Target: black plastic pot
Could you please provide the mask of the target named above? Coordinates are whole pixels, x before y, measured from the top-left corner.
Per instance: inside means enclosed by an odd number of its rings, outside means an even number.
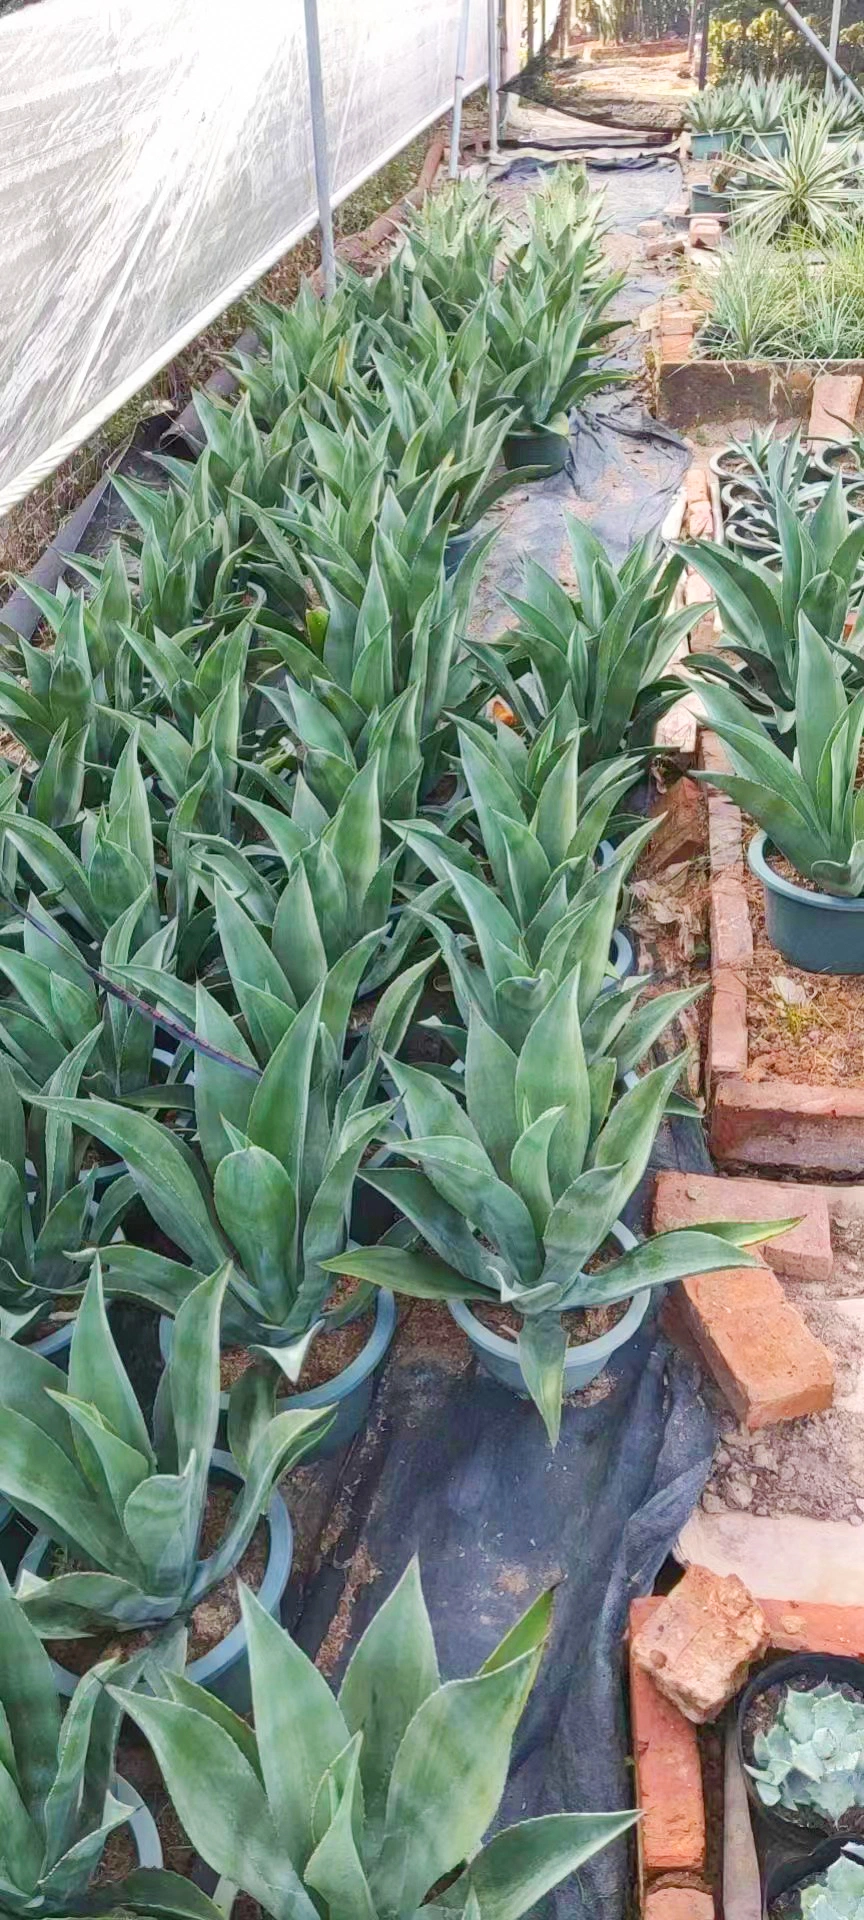
[[[566,464],[569,448],[569,433],[563,433],[551,427],[511,431],[505,438],[502,451],[505,465],[510,472],[523,468],[541,468],[549,475],[562,471]]]
[[[243,1714],[249,1710],[251,1699],[245,1629],[241,1620],[211,1652],[192,1661],[186,1670],[187,1677],[208,1690],[238,1713]],[[281,1494],[274,1490],[266,1514],[269,1537],[269,1550],[263,1578],[257,1597],[272,1617],[278,1619],[282,1600],[290,1576],[293,1556],[293,1534],[290,1518]],[[39,1532],[21,1561],[21,1571],[37,1573],[54,1544],[47,1533]],[[240,1474],[230,1454],[216,1451],[211,1457],[211,1474],[216,1479],[240,1485]],[[79,1677],[52,1659],[52,1666],[59,1693],[66,1699],[73,1693]]]
[[[816,1875],[825,1872],[843,1852],[842,1845],[837,1841],[824,1841],[804,1855],[793,1854],[774,1860],[766,1870],[763,1881],[763,1920],[768,1920],[775,1904],[782,1896],[795,1890]]]
[[[745,1733],[748,1714],[755,1701],[770,1688],[792,1686],[804,1680],[816,1683],[826,1680],[836,1686],[844,1684],[853,1688],[864,1697],[864,1661],[850,1657],[803,1653],[770,1663],[747,1684],[739,1698],[737,1709],[736,1734],[738,1753],[748,1798],[754,1817],[754,1824],[781,1839],[796,1850],[796,1858],[802,1849],[809,1851],[815,1846],[820,1834],[834,1842],[836,1855],[843,1841],[855,1837],[831,1828],[830,1823],[817,1815],[805,1821],[784,1808],[765,1806],[747,1767],[753,1758],[745,1750]],[[776,1862],[776,1849],[773,1858],[767,1864],[770,1869]]]
[[[766,930],[770,943],[793,965],[809,972],[848,975],[864,975],[864,897],[853,899],[810,891],[787,880],[774,871],[766,857],[766,851],[771,844],[764,832],[758,832],[748,846],[748,860],[751,870],[763,885]]]

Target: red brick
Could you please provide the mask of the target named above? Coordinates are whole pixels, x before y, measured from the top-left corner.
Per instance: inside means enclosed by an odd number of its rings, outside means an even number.
[[[814,1086],[778,1079],[751,1083],[738,1075],[730,1075],[718,1085],[711,1116],[710,1146],[714,1158],[723,1162],[771,1168],[785,1168],[859,1176],[864,1174],[864,1088]]]
[[[704,796],[697,782],[684,775],[671,786],[658,803],[659,823],[646,851],[648,871],[652,873],[689,860],[703,851],[705,838],[704,817]]]
[[[772,1646],[784,1650],[801,1650],[860,1658],[864,1656],[864,1607],[837,1606],[823,1603],[789,1602],[772,1599],[760,1602],[769,1624]]]
[[[778,1279],[764,1263],[756,1268],[733,1268],[684,1280],[679,1289],[679,1300],[687,1328],[699,1346],[705,1362],[738,1417],[751,1430],[826,1409],[833,1402],[834,1372],[831,1357],[784,1295]]]
[[[689,607],[710,602],[712,598],[711,591],[702,577],[695,569],[688,568],[684,582],[684,596],[685,604]],[[688,509],[688,531],[693,532],[692,514],[699,512],[699,502],[697,505]]]
[[[769,1643],[768,1623],[758,1604],[736,1574],[721,1576],[700,1565],[692,1565],[655,1612],[633,1636],[630,1653],[637,1666],[649,1673],[662,1693],[691,1721],[698,1725],[713,1721],[745,1682],[752,1664],[764,1654]]]
[[[708,502],[710,498],[710,489],[708,473],[705,467],[694,464],[686,472],[684,478],[684,487],[688,504],[692,506],[699,502]]]
[[[714,1896],[705,1889],[690,1885],[663,1885],[648,1890],[643,1909],[645,1920],[714,1920]]]
[[[691,507],[688,518],[688,533],[691,538],[712,538],[714,531],[714,519],[713,512],[710,502],[698,502]]]
[[[833,1263],[828,1205],[824,1189],[809,1185],[666,1171],[656,1175],[652,1224],[656,1233],[695,1225],[709,1221],[761,1221],[801,1215],[799,1223],[780,1237],[764,1243],[759,1250],[775,1272],[795,1280],[827,1281],[832,1277]]]
[[[708,804],[708,832],[711,875],[717,877],[726,872],[732,872],[736,878],[743,879],[743,849],[742,818],[740,810],[726,795],[709,789]]]
[[[712,986],[708,1056],[709,1073],[712,1087],[715,1077],[725,1074],[740,1074],[746,1070],[748,1062],[747,994],[745,974],[728,968],[717,968],[712,975]]]
[[[853,435],[856,413],[862,389],[862,378],[858,375],[821,374],[814,381],[807,437],[812,441],[850,441]]]
[[[636,1780],[636,1800],[643,1816],[639,1826],[640,1865],[646,1881],[666,1872],[702,1872],[706,1855],[705,1813],[696,1729],[659,1691],[654,1682],[630,1658],[631,1719]],[[639,1602],[630,1612],[634,1631],[639,1617]]]
[[[719,248],[722,238],[722,228],[716,217],[708,215],[697,215],[690,219],[689,235],[691,246],[700,246],[710,249]]]
[[[728,773],[733,771],[725,747],[716,735],[707,728],[702,731],[700,742],[700,765],[706,772],[721,772]],[[709,806],[717,796],[709,794]]]
[[[710,882],[710,936],[712,968],[749,968],[753,959],[753,943],[746,892],[743,885],[731,871]]]

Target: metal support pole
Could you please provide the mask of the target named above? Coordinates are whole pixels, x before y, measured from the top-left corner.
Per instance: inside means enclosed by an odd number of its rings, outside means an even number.
[[[499,145],[498,120],[499,112],[498,94],[500,74],[499,25],[498,0],[487,0],[487,33],[489,74],[488,89],[489,96],[488,101],[489,117],[488,130],[490,159],[498,157]]]
[[[688,69],[692,76],[695,49],[698,15],[699,0],[691,0],[690,7],[689,33],[688,38],[687,63]]]
[[[834,56],[829,52],[813,30],[801,16],[789,0],[775,0],[777,4],[792,24],[822,60],[841,88],[859,105],[864,105],[864,95],[844,71]]]
[[[709,33],[711,0],[703,0],[700,49],[698,75],[698,88],[700,92],[705,89],[707,78],[709,43]]]
[[[308,78],[309,82],[315,180],[320,232],[325,298],[331,298],[336,292],[336,265],[331,203],[327,133],[324,99],[317,0],[304,0]]]
[[[456,65],[449,159],[449,179],[454,180],[458,177],[463,96],[466,63],[470,6],[471,0],[462,0],[457,45]]]
[[[829,34],[829,53],[836,62],[838,51],[842,5],[842,0],[833,0]],[[831,97],[833,90],[832,77],[830,71],[826,71],[825,82],[825,94],[826,100]]]

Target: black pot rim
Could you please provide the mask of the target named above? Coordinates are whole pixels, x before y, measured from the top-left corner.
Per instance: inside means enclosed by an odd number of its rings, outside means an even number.
[[[775,872],[766,858],[766,850],[774,845],[764,830],[760,830],[748,844],[747,857],[751,870],[767,889],[794,901],[803,908],[821,912],[827,910],[864,915],[864,895],[853,898],[812,891],[789,881]]]

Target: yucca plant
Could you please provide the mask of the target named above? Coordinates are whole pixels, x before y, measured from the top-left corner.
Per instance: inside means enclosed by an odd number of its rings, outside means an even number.
[[[221,1325],[225,1345],[256,1345],[293,1382],[316,1335],[335,1322],[325,1305],[333,1284],[322,1262],[346,1246],[355,1175],[365,1150],[389,1123],[393,1101],[374,1103],[383,1050],[400,1048],[430,963],[422,960],[396,977],[382,995],[361,1042],[343,1066],[345,1037],[358,969],[337,965],[295,1015],[271,992],[263,969],[237,988],[255,1041],[272,1049],[263,1071],[233,1017],[198,983],[196,1035],[214,1051],[195,1058],[194,1113],[200,1151],[193,1152],[172,1129],[140,1111],[98,1099],[52,1101],[50,1110],[89,1132],[123,1160],[148,1213],[190,1265],[130,1244],[116,1243],[102,1251],[107,1287],[174,1314],[205,1273],[231,1259]],[[164,995],[172,1005],[172,982],[164,980]]]
[[[864,1865],[860,1857],[853,1858],[851,1849],[846,1851],[821,1874],[800,1887],[799,1895],[802,1920],[864,1920]]]
[[[340,1270],[412,1297],[508,1304],[521,1320],[515,1349],[527,1389],[541,1413],[553,1447],[558,1439],[568,1336],[560,1315],[586,1307],[630,1299],[638,1289],[729,1266],[731,1245],[741,1250],[764,1236],[764,1227],[720,1226],[661,1235],[593,1272],[586,1272],[644,1173],[667,1100],[682,1072],[681,1056],[649,1072],[612,1104],[614,1061],[587,1062],[580,1012],[580,972],[576,964],[529,1026],[522,1046],[511,1045],[473,1008],[469,1009],[465,1077],[466,1111],[453,1092],[430,1073],[391,1059],[389,1068],[404,1105],[409,1131],[399,1150],[405,1164],[364,1171],[363,1179],[393,1202],[415,1227],[421,1249],[384,1245],[347,1252]],[[735,1262],[757,1266],[758,1259],[741,1251]]]
[[[730,796],[753,818],[797,872],[828,894],[856,898],[864,892],[864,791],[857,786],[858,759],[864,723],[864,689],[849,698],[837,654],[804,617],[799,623],[795,696],[795,754],[792,763],[773,740],[764,725],[730,688],[705,684],[703,697],[709,723],[726,746],[734,772],[709,775],[712,783]]]
[[[743,224],[763,245],[790,233],[805,233],[816,239],[836,237],[841,232],[850,232],[861,218],[862,196],[850,180],[855,164],[856,139],[849,135],[840,143],[832,142],[821,105],[815,102],[788,122],[787,151],[783,157],[749,156],[746,165],[748,185],[735,190],[733,213],[734,224]]]
[[[781,560],[779,573],[713,542],[701,541],[678,548],[679,555],[696,567],[714,593],[722,624],[722,645],[733,652],[743,672],[720,654],[699,654],[690,664],[698,678],[730,683],[760,718],[782,736],[794,733],[798,713],[797,692],[801,631],[809,625],[836,651],[840,669],[852,688],[861,685],[864,677],[859,620],[847,646],[843,645],[845,625],[853,602],[861,593],[864,552],[864,523],[851,521],[840,476],[836,476],[813,512],[798,512],[779,484],[770,487],[771,510],[776,521]]]
[[[442,1683],[416,1563],[411,1563],[362,1636],[336,1696],[307,1656],[242,1587],[241,1600],[249,1650],[254,1729],[190,1683],[166,1673],[164,1699],[117,1692],[123,1706],[150,1742],[181,1822],[201,1855],[228,1884],[244,1888],[274,1920],[335,1920],[363,1914],[366,1920],[409,1920],[418,1913],[450,1914],[472,1920],[519,1920],[570,1874],[632,1825],[633,1813],[558,1813],[499,1829],[483,1844],[504,1792],[513,1739],[537,1671],[551,1619],[551,1594],[539,1598],[473,1676]],[[285,1737],[299,1758],[297,1768],[284,1768]]]
[[[198,1556],[219,1417],[220,1314],[229,1276],[227,1266],[198,1283],[179,1309],[150,1432],[110,1332],[98,1255],[75,1318],[67,1376],[26,1346],[0,1341],[0,1486],[10,1503],[80,1565],[47,1578],[21,1573],[17,1589],[19,1604],[42,1638],[165,1629],[181,1620],[238,1565],[276,1482],[327,1429],[331,1414],[292,1409],[251,1430],[234,1418],[235,1457],[243,1482],[222,1540],[205,1561]]]
[[[110,1681],[134,1689],[147,1658],[141,1653],[124,1665],[117,1657],[98,1664],[80,1680],[62,1718],[51,1661],[0,1569],[0,1695],[5,1733],[0,1779],[6,1812],[0,1844],[0,1912],[4,1916],[86,1916],[117,1910],[178,1920],[216,1920],[216,1910],[191,1881],[162,1869],[137,1869],[112,1887],[92,1885],[109,1836],[130,1819],[130,1808],[114,1793],[116,1753],[123,1708],[107,1689]]]
[[[633,547],[619,570],[614,569],[595,534],[574,516],[567,516],[568,535],[578,582],[575,598],[529,556],[525,558],[523,596],[502,596],[520,624],[491,642],[473,645],[472,652],[517,714],[530,740],[563,699],[572,704],[572,714],[580,729],[580,757],[584,766],[651,743],[656,722],[681,695],[684,683],[668,670],[680,642],[706,610],[703,604],[671,611],[672,596],[684,565],[682,558],[662,558],[655,536],[646,536]]]
[[[114,1234],[135,1195],[135,1187],[125,1175],[113,1180],[101,1199],[95,1194],[96,1168],[86,1174],[81,1164],[88,1137],[51,1112],[52,1097],[75,1096],[95,1035],[72,1053],[49,1079],[46,1089],[48,1108],[26,1110],[6,1061],[0,1058],[0,1334],[7,1339],[26,1339],[38,1323],[55,1312],[58,1296],[74,1295],[79,1289],[79,1273],[68,1257],[86,1246],[99,1246]]]

